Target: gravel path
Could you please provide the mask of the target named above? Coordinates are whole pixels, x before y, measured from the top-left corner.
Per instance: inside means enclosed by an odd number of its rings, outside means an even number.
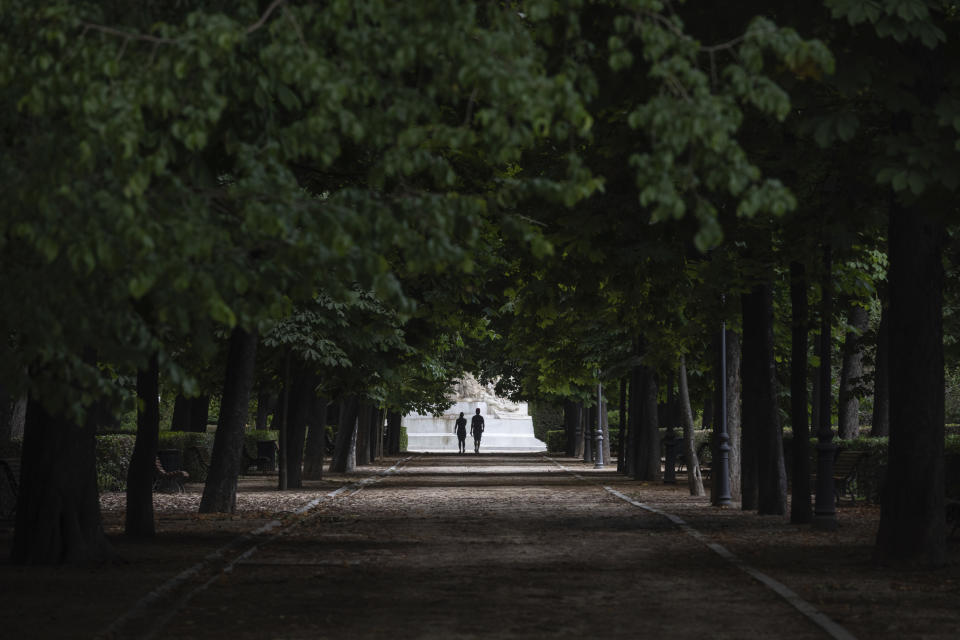
[[[657,515],[643,511],[610,494],[594,482],[623,483],[613,472],[579,471],[591,481],[581,481],[540,456],[421,456],[405,463],[397,472],[353,495],[347,493],[323,503],[305,522],[291,528],[236,564],[232,570],[193,598],[163,630],[163,636],[243,638],[450,638],[635,637],[652,633],[662,637],[750,637],[821,638],[827,636],[784,601]]]
[[[829,634],[757,578],[762,573],[858,638],[957,638],[960,624],[960,543],[950,542],[947,567],[936,571],[878,569],[870,560],[880,510],[871,505],[844,505],[838,512],[840,527],[834,532],[816,532],[807,525],[790,525],[785,518],[710,507],[707,499],[690,497],[683,486],[630,481],[610,470],[597,471],[577,460],[514,454],[433,454],[389,459],[349,474],[331,474],[296,491],[277,492],[275,476],[241,477],[236,515],[197,514],[202,485],[190,484],[186,493],[155,495],[158,537],[143,542],[123,537],[124,494],[101,495],[106,533],[128,563],[98,567],[15,567],[0,561],[0,627],[3,637],[20,638],[305,638],[670,638],[829,638]],[[715,551],[721,547],[756,572],[752,577]],[[0,551],[9,548],[13,530],[0,522]]]

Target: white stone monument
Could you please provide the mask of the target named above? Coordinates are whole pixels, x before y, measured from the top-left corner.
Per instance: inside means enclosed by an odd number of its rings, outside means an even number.
[[[412,414],[404,416],[401,424],[406,428],[408,439],[408,451],[421,452],[455,452],[459,451],[455,427],[455,422],[461,411],[467,420],[467,452],[472,451],[472,437],[469,432],[471,418],[478,407],[486,423],[480,447],[480,452],[534,452],[546,450],[546,444],[534,436],[532,418],[528,415],[527,403],[515,403],[495,395],[492,384],[484,387],[469,373],[456,385],[450,399],[451,405],[441,417]]]

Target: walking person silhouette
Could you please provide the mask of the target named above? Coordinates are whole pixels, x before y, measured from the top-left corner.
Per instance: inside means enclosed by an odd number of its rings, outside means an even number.
[[[478,454],[482,434],[484,430],[484,419],[480,414],[480,409],[476,408],[476,414],[472,417],[471,424],[471,431],[474,441],[475,453]]]
[[[467,421],[462,411],[455,423],[455,432],[458,438],[459,448],[459,454],[465,453],[465,441],[467,433],[466,427]]]

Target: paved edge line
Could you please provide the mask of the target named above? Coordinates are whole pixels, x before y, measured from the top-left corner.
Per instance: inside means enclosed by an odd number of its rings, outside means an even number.
[[[125,613],[95,635],[94,638],[116,638],[125,624],[165,595],[200,573],[210,562],[222,558],[230,548],[241,545],[250,540],[268,533],[283,525],[282,521],[274,519],[252,531],[244,533],[207,555],[200,561],[168,580],[149,592],[139,600]],[[184,595],[158,623],[142,639],[153,638],[172,616],[195,595],[208,587],[222,574],[231,572],[237,563],[253,555],[261,543],[257,543],[239,554],[212,578],[200,586]],[[353,493],[359,492],[363,486],[395,471],[398,467],[416,456],[408,456],[399,460],[391,467],[322,495],[315,498],[293,511],[294,515],[303,515],[327,499],[333,498],[352,489],[356,489]],[[277,536],[281,531],[277,531],[273,536]]]
[[[605,491],[635,506],[666,518],[689,536],[699,541],[723,558],[774,592],[836,640],[856,640],[855,636],[805,600],[797,593],[779,581],[747,564],[732,552],[721,544],[709,541],[704,535],[678,516],[635,500],[617,490],[601,484]],[[584,477],[569,469],[552,458],[544,456],[560,468],[581,480],[586,480]]]

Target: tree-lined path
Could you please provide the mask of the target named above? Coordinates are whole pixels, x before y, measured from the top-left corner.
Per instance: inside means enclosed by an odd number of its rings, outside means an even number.
[[[634,507],[602,489],[613,484],[637,494],[612,472],[578,468],[579,479],[542,456],[433,456],[418,456],[359,492],[348,491],[321,504],[313,513],[234,564],[232,570],[189,599],[162,630],[162,636],[187,637],[368,637],[636,637],[637,630],[672,637],[710,636],[736,638],[754,636],[801,638],[828,637],[784,601],[682,532],[664,517]]]
[[[14,637],[205,638],[446,638],[637,637],[638,633],[667,637],[729,637],[827,638],[831,635],[771,590],[708,547],[720,545],[743,563],[790,589],[816,610],[854,637],[951,637],[960,622],[955,604],[960,588],[957,544],[950,544],[950,566],[940,572],[887,575],[870,563],[878,511],[875,506],[843,507],[839,531],[820,536],[777,518],[760,518],[736,508],[717,510],[704,498],[689,496],[684,484],[637,483],[573,459],[531,455],[411,455],[306,483],[302,491],[276,492],[271,475],[242,479],[236,516],[197,516],[200,488],[190,485],[186,494],[157,496],[158,537],[141,543],[120,536],[123,493],[102,496],[108,537],[128,563],[90,568],[31,568],[0,565],[5,605],[0,611],[0,625]],[[662,514],[682,519],[691,529],[685,530]],[[0,530],[0,543],[9,544],[9,531]]]

